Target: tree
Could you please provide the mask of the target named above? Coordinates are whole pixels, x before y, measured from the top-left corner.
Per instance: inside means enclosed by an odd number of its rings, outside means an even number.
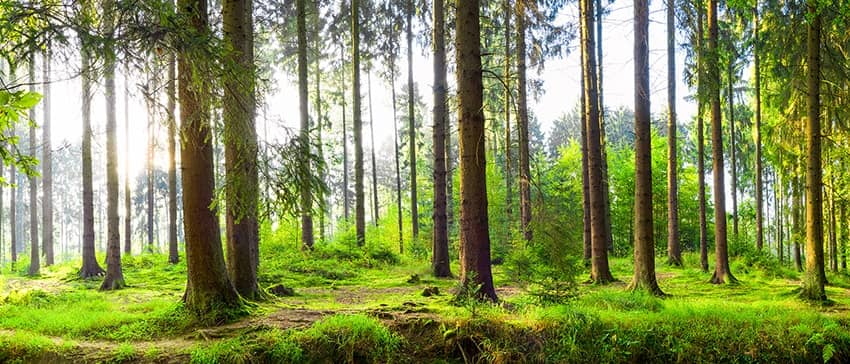
[[[363,179],[364,178],[363,163],[363,139],[362,134],[360,70],[360,0],[352,0],[352,8],[351,12],[352,20],[352,53],[353,85],[352,89],[353,97],[353,119],[355,154],[355,218],[356,238],[358,246],[365,246],[365,203]]]
[[[651,148],[651,126],[650,105],[648,28],[649,24],[648,9],[648,0],[635,0],[634,6],[635,106],[635,191],[634,214],[634,276],[629,288],[633,290],[645,290],[654,295],[664,295],[657,283],[655,272],[654,239],[653,232],[652,171]],[[667,6],[672,8],[672,3]],[[670,45],[668,34],[668,46]],[[668,11],[668,22],[670,16]]]
[[[39,244],[38,217],[38,182],[34,173],[28,176],[29,182],[29,203],[30,217],[29,221],[30,229],[30,241],[31,245],[30,252],[30,264],[28,272],[31,277],[39,274],[40,263]],[[30,155],[35,156],[37,152],[36,123],[36,115],[35,108],[31,108],[30,111],[29,145]],[[35,51],[30,56],[28,64],[29,73],[30,91],[35,92],[36,79],[35,78],[36,69],[35,62]]]
[[[513,222],[513,186],[512,155],[511,148],[512,144],[511,125],[511,109],[513,106],[511,84],[511,18],[514,10],[511,6],[510,0],[504,0],[503,8],[504,16],[504,43],[505,41],[503,78],[504,86],[504,114],[505,136],[504,146],[505,152],[505,166],[504,170],[505,178],[505,212],[509,222]]]
[[[591,278],[595,283],[604,284],[614,280],[608,265],[605,219],[605,205],[603,197],[602,170],[602,157],[599,118],[596,71],[596,59],[594,49],[593,18],[594,10],[592,0],[581,0],[580,7],[581,29],[581,40],[584,57],[583,69],[586,122],[587,127],[588,161],[588,177],[590,190],[591,238],[592,251],[591,268]]]
[[[371,77],[371,69],[367,71],[367,88],[369,108],[370,141],[372,180],[372,199],[373,225],[378,226],[380,214],[379,213],[379,208],[376,158],[375,151],[376,147],[374,135],[374,118],[372,98]]]
[[[198,69],[203,65],[204,58],[198,49],[184,46],[178,53],[178,85],[181,119],[181,155],[184,216],[188,280],[184,300],[186,308],[198,316],[213,319],[221,318],[223,311],[240,305],[239,297],[227,274],[222,249],[218,219],[215,209],[210,207],[214,199],[213,149],[209,116],[209,96],[205,88],[204,72]],[[187,27],[200,37],[209,33],[207,0],[179,0],[177,10],[188,22]]]
[[[227,248],[228,272],[234,287],[241,296],[250,299],[255,298],[259,292],[257,282],[259,229],[257,214],[259,188],[257,164],[257,140],[254,117],[255,113],[254,79],[253,4],[252,0],[227,0],[222,3],[223,35],[230,50],[224,55],[233,69],[226,70],[224,93],[223,112],[225,131],[224,137],[225,151],[225,168],[227,176],[226,191]],[[312,218],[309,222],[310,241],[312,244]],[[306,61],[298,66],[304,67],[306,75]],[[303,99],[306,109],[306,94]]]
[[[51,64],[51,55],[50,42],[48,39],[46,48],[43,52],[43,63],[42,67],[43,77],[43,82],[42,86],[43,90],[43,103],[44,115],[42,129],[42,195],[43,193],[42,206],[43,210],[42,215],[43,250],[45,258],[45,266],[49,266],[54,264],[53,196],[52,157],[51,134],[51,109],[50,105],[51,95],[51,84],[50,80]]]
[[[720,284],[737,282],[732,274],[729,265],[727,245],[727,227],[725,203],[725,190],[721,116],[720,101],[720,72],[718,62],[718,33],[717,0],[709,0],[708,16],[709,28],[707,73],[711,108],[712,145],[715,221],[715,270],[711,279],[711,283]]]
[[[456,0],[456,47],[458,98],[458,111],[460,162],[460,238],[461,282],[466,291],[475,290],[480,298],[496,301],[497,297],[492,280],[489,229],[487,210],[486,169],[484,135],[483,92],[479,13],[480,5],[478,0]]]
[[[705,131],[704,118],[704,97],[706,81],[705,68],[704,30],[703,26],[704,16],[703,1],[697,0],[697,34],[696,38],[697,48],[697,120],[697,162],[699,213],[699,231],[700,266],[703,272],[708,272],[708,244],[707,207],[705,173],[705,139],[704,135]]]
[[[298,77],[299,110],[300,122],[300,142],[303,149],[301,156],[301,164],[302,182],[300,194],[302,245],[305,249],[311,250],[314,244],[312,210],[312,194],[308,176],[311,172],[309,164],[310,146],[310,126],[308,110],[308,88],[307,55],[306,0],[296,0],[297,11]]]
[[[807,68],[806,86],[808,95],[807,106],[806,145],[806,230],[806,268],[802,281],[801,297],[808,300],[825,301],[826,297],[824,286],[826,282],[824,260],[823,241],[823,175],[821,155],[821,109],[820,105],[821,59],[820,51],[821,43],[821,16],[817,0],[808,0],[806,4],[809,17],[807,33],[807,54],[806,58]]]
[[[113,44],[107,41],[103,54],[105,61],[104,73],[106,108],[107,170],[107,252],[107,266],[106,275],[100,287],[101,290],[114,290],[123,288],[125,284],[122,270],[118,207],[119,190],[117,139],[117,134],[115,84],[115,52]],[[104,24],[107,36],[112,37],[115,29],[114,19],[115,3],[111,0],[105,0],[103,4]]]
[[[132,252],[132,228],[131,193],[130,186],[129,153],[129,142],[130,138],[129,129],[129,69],[127,61],[125,59],[124,68],[124,128],[125,134],[124,163],[125,167],[124,186],[124,219],[124,253],[129,256]]]
[[[759,54],[760,50],[759,29],[759,1],[756,0],[753,10],[754,23],[753,30],[753,56],[754,62],[753,66],[755,75],[755,93],[754,97],[755,103],[755,125],[754,140],[756,149],[755,156],[755,191],[756,213],[756,246],[758,250],[762,250],[764,243],[764,219],[763,212],[764,208],[763,203],[763,178],[761,128],[761,80],[760,61]],[[778,250],[781,262],[782,253],[781,244]]]
[[[177,124],[176,117],[176,56],[171,52],[169,55],[166,87],[167,99],[167,126],[168,170],[168,231],[169,263],[176,265],[179,261],[178,233],[177,218],[177,188],[176,143]]]
[[[526,39],[527,25],[525,0],[518,0],[516,4],[517,50],[517,69],[518,91],[517,105],[518,111],[519,161],[520,187],[520,204],[521,226],[524,239],[529,241],[533,238],[530,226],[531,220],[530,165],[528,130],[527,88],[526,65]]]
[[[667,175],[668,197],[668,219],[667,254],[668,264],[675,266],[681,266],[682,262],[679,238],[678,197],[678,183],[677,178],[678,170],[677,147],[676,97],[675,44],[675,6],[673,0],[667,0],[667,25],[668,95],[668,158]]]
[[[407,47],[408,81],[408,130],[410,177],[411,215],[413,240],[418,239],[419,233],[418,208],[417,192],[416,151],[416,131],[414,91],[413,70],[413,38],[412,27],[414,8],[414,4],[413,0],[407,0],[406,25]]]
[[[446,123],[448,123],[446,50],[445,43],[445,13],[443,0],[433,0],[433,15],[434,79],[433,94],[434,98],[433,115],[433,144],[434,166],[433,176],[434,180],[433,221],[433,248],[432,269],[435,277],[447,277],[451,276],[449,257],[447,215],[446,158]]]

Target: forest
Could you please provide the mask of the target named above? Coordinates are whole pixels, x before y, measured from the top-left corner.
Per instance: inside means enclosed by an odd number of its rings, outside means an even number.
[[[0,0],[0,363],[850,363],[850,274],[846,248],[850,239],[850,177],[843,172],[850,160],[850,0],[632,0]]]

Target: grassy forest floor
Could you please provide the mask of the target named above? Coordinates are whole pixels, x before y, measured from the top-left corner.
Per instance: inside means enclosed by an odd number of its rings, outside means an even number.
[[[631,258],[611,258],[612,272],[622,281],[608,286],[581,284],[576,297],[562,304],[542,304],[526,290],[510,280],[503,266],[494,267],[501,305],[452,301],[457,280],[432,278],[426,258],[398,257],[381,250],[367,252],[335,245],[323,247],[308,256],[293,247],[264,242],[260,282],[265,289],[278,283],[294,290],[293,296],[273,297],[252,305],[248,317],[215,326],[199,326],[182,310],[179,303],[185,284],[185,264],[167,265],[166,256],[151,254],[124,258],[124,273],[130,288],[115,292],[98,292],[99,282],[76,279],[76,262],[46,268],[38,278],[25,278],[23,266],[0,277],[0,362],[163,362],[167,363],[314,362],[824,362],[850,361],[850,277],[828,274],[830,305],[815,305],[798,300],[799,273],[789,267],[741,258],[732,261],[739,285],[709,285],[710,274],[698,270],[698,256],[686,254],[686,268],[670,268],[658,259],[658,278],[666,299],[624,291],[631,274]]]

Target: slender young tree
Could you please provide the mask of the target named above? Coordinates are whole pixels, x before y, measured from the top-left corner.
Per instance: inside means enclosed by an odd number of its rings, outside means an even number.
[[[376,147],[374,135],[374,118],[371,87],[371,69],[367,73],[367,89],[369,108],[370,141],[371,156],[372,188],[372,199],[373,225],[378,226],[380,214],[379,213],[379,207],[377,178],[376,155],[375,151]]]
[[[504,0],[503,6],[504,18],[504,67],[502,76],[504,84],[504,113],[505,139],[504,143],[505,155],[505,212],[509,223],[513,221],[513,183],[512,160],[511,110],[513,103],[511,84],[511,32],[511,21],[514,11],[510,0]]]
[[[38,218],[38,181],[35,175],[28,176],[29,184],[29,210],[30,216],[29,220],[30,230],[30,264],[28,273],[31,277],[39,274],[40,264]],[[36,117],[36,113],[35,108],[31,108],[29,112],[30,123],[29,134],[29,152],[31,156],[37,155],[37,148],[36,127],[35,123]],[[36,78],[35,53],[31,54],[28,62],[30,89],[31,92],[36,92]]]
[[[169,58],[166,88],[167,98],[167,137],[169,165],[168,174],[168,220],[169,264],[177,264],[179,261],[179,257],[177,215],[177,178],[176,155],[176,133],[177,128],[176,113],[176,58],[174,54],[170,54]]]
[[[706,79],[705,70],[705,44],[703,23],[704,17],[703,0],[697,0],[697,34],[696,38],[697,48],[697,136],[697,163],[699,218],[699,231],[700,267],[703,272],[708,272],[709,268],[708,261],[708,240],[707,207],[705,172],[705,143],[704,104]]]
[[[103,49],[104,62],[104,86],[106,106],[106,128],[107,160],[106,172],[107,206],[107,247],[106,274],[99,290],[114,290],[123,288],[125,284],[121,262],[121,243],[120,239],[118,206],[119,188],[117,138],[115,69],[116,53],[113,44],[108,41]],[[113,0],[106,0],[102,2],[103,12],[103,22],[108,36],[112,38],[115,28],[114,20],[115,4]]]
[[[735,50],[730,48],[731,57],[728,66],[728,92],[729,120],[730,135],[729,144],[730,148],[729,151],[731,163],[730,173],[731,183],[732,210],[733,230],[733,235],[737,238],[739,231],[738,202],[737,169],[737,134],[735,130],[736,121],[735,120],[735,104],[733,64],[735,60],[734,56]]]
[[[228,180],[225,191],[227,204],[226,218],[227,222],[227,269],[233,286],[241,296],[250,299],[256,298],[259,293],[257,282],[259,227],[257,217],[259,194],[258,172],[256,163],[258,154],[257,139],[255,124],[253,10],[253,0],[227,0],[222,3],[222,12],[224,40],[232,50],[226,56],[234,67],[225,78],[223,110],[225,129],[224,139],[225,149],[225,168]],[[309,237],[312,242],[312,221],[310,221]],[[306,63],[300,63],[299,68],[304,67],[306,74]]]
[[[648,35],[649,19],[648,0],[634,0],[634,7],[635,111],[634,129],[635,133],[635,191],[634,214],[634,277],[629,287],[633,290],[644,290],[654,295],[664,295],[657,283],[655,272],[655,264],[653,226],[651,139],[650,91],[649,84],[649,58]]]
[[[433,217],[433,249],[432,266],[433,274],[437,277],[447,277],[451,276],[449,260],[448,233],[446,205],[447,201],[446,178],[446,149],[445,145],[446,125],[448,121],[447,94],[447,76],[445,34],[445,17],[444,0],[433,0],[433,36],[434,58],[433,62],[434,78],[433,95],[434,99],[433,114],[433,144],[434,166],[433,176],[434,180]]]
[[[201,79],[205,73],[197,70],[202,60],[187,46],[178,51],[178,86],[181,121],[181,156],[184,217],[188,279],[184,300],[186,308],[198,316],[213,319],[223,310],[240,305],[239,297],[227,274],[222,249],[219,223],[215,209],[210,207],[214,199],[214,182],[213,150],[209,110],[209,96],[206,89],[197,87],[206,83]],[[207,0],[178,0],[177,12],[188,20],[188,26],[201,35],[209,33]]]
[[[365,246],[365,209],[363,157],[363,146],[361,104],[360,53],[360,0],[352,0],[351,20],[352,26],[352,59],[353,85],[352,89],[353,105],[353,119],[355,154],[355,218],[356,238],[358,246]]]
[[[806,4],[808,14],[811,19],[808,23],[807,36],[807,89],[808,99],[806,133],[806,218],[806,268],[802,284],[801,297],[808,300],[826,301],[825,287],[826,281],[824,264],[823,209],[823,175],[821,153],[821,109],[820,105],[821,59],[820,51],[821,43],[821,30],[822,17],[817,0],[808,0]]]
[[[344,218],[347,224],[350,220],[350,209],[349,186],[349,182],[348,141],[346,113],[346,106],[345,93],[346,89],[345,76],[345,68],[344,47],[340,46],[340,57],[341,87],[340,91],[341,97],[342,121],[342,134],[343,156],[343,202]]]
[[[594,40],[593,17],[594,13],[593,0],[581,0],[580,4],[581,34],[581,44],[585,56],[583,65],[584,91],[586,110],[588,156],[588,177],[590,189],[589,198],[590,202],[592,259],[591,260],[591,279],[598,284],[605,284],[614,280],[608,265],[608,258],[605,222],[605,206],[603,197],[602,170],[602,159],[599,118],[596,71],[596,58],[594,50]]]
[[[129,149],[130,140],[129,125],[129,101],[130,97],[129,90],[129,67],[126,59],[124,65],[124,129],[125,133],[124,152],[124,164],[125,168],[124,185],[124,253],[129,256],[132,252],[132,244],[131,240],[132,232],[132,221],[131,198],[132,192],[130,188]]]
[[[668,221],[667,262],[673,266],[681,266],[682,262],[679,238],[678,195],[678,183],[677,179],[678,171],[677,144],[677,117],[675,104],[676,100],[675,36],[675,7],[674,0],[667,0],[667,55],[668,67],[667,71],[668,91],[668,157],[667,172],[668,200]]]
[[[517,0],[516,5],[516,24],[517,30],[516,34],[518,95],[517,100],[518,115],[517,119],[518,125],[519,158],[520,204],[521,226],[524,239],[528,241],[532,240],[532,233],[530,225],[531,219],[530,168],[530,163],[528,129],[529,119],[528,115],[527,96],[526,57],[527,57],[526,36],[527,29],[526,8],[526,0]]]
[[[753,56],[754,62],[753,66],[755,75],[755,114],[754,133],[755,155],[755,188],[756,216],[756,246],[758,250],[762,250],[764,243],[764,225],[763,180],[762,148],[761,135],[761,82],[760,59],[759,18],[759,0],[756,0],[753,10],[754,23],[753,30]],[[779,251],[781,262],[781,245]]]
[[[604,225],[608,251],[612,253],[614,252],[610,196],[609,177],[607,157],[607,149],[605,119],[605,112],[603,80],[603,63],[604,65],[602,30],[602,16],[604,11],[601,0],[595,0],[595,18],[596,32],[595,36],[596,44],[597,84],[597,93],[599,116],[598,120],[600,133],[600,149],[601,149],[603,200],[605,219]]]
[[[302,184],[300,188],[302,249],[311,250],[314,244],[312,208],[313,204],[309,175],[312,173],[309,161],[310,149],[310,126],[308,108],[309,101],[308,90],[307,32],[306,23],[306,0],[296,0],[296,6],[297,12],[298,74],[299,113],[300,119],[300,132],[299,136],[302,149],[300,160],[300,167]]]
[[[416,155],[416,131],[414,91],[413,66],[413,38],[412,27],[414,10],[414,0],[407,0],[406,26],[407,46],[408,84],[408,131],[409,153],[410,175],[410,187],[412,230],[413,241],[418,240],[419,232],[417,188]]]
[[[456,0],[456,36],[455,43],[457,67],[459,140],[460,158],[460,241],[461,281],[466,291],[478,286],[477,293],[480,298],[496,301],[497,297],[492,280],[489,230],[487,210],[486,169],[484,136],[483,92],[479,14],[480,4],[478,0]]]
[[[590,205],[590,188],[589,181],[588,158],[587,129],[586,108],[586,97],[580,97],[581,117],[581,128],[582,178],[582,194],[583,216],[583,257],[585,266],[590,266],[592,255],[592,235]],[[585,87],[585,80],[581,76],[580,87],[584,93]],[[585,61],[582,46],[582,65]]]
[[[53,185],[52,158],[51,131],[51,86],[50,77],[52,57],[51,50],[51,42],[48,40],[46,48],[43,52],[42,79],[43,98],[42,99],[44,114],[42,129],[42,158],[41,162],[42,166],[42,219],[43,249],[45,260],[45,266],[49,266],[54,264],[53,196],[52,189]],[[2,209],[2,204],[0,204],[0,209]]]
[[[404,254],[403,223],[402,197],[400,168],[400,154],[399,143],[398,122],[395,79],[395,54],[391,58],[394,62],[389,66],[390,72],[390,81],[393,112],[393,131],[395,171],[396,183],[397,213],[397,221],[399,249],[400,254]]]
[[[721,114],[720,101],[720,71],[718,63],[718,37],[717,0],[709,0],[708,16],[709,28],[707,72],[711,109],[712,145],[715,221],[715,270],[711,279],[711,283],[720,284],[737,282],[732,274],[729,265],[727,245],[727,227],[725,201],[725,193]]]
[[[323,102],[321,90],[321,86],[322,72],[321,68],[322,52],[322,25],[320,21],[318,6],[314,10],[314,47],[316,54],[314,65],[315,87],[315,104],[317,120],[317,136],[316,140],[318,159],[324,163],[319,170],[320,176],[323,182],[327,181],[324,151],[323,131],[325,127],[325,119],[322,106]],[[329,214],[329,205],[324,191],[319,188],[317,206],[319,213],[319,241],[326,241],[326,219]]]
[[[148,89],[150,93],[148,96],[148,124],[147,128],[148,136],[146,163],[146,183],[147,187],[146,196],[146,202],[147,222],[146,226],[147,234],[147,252],[152,253],[156,250],[154,236],[155,217],[154,213],[155,205],[155,186],[154,169],[155,147],[156,140],[155,131],[155,120],[156,110],[158,107],[157,94],[154,90],[158,90],[157,80],[158,76],[158,70],[154,69],[151,78],[151,82],[148,83]],[[158,68],[158,66],[153,67]]]

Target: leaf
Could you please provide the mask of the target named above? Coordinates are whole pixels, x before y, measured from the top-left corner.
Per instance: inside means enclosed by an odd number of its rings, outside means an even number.
[[[30,109],[37,105],[41,101],[42,97],[40,94],[33,92],[26,92],[21,95],[20,98],[15,101],[15,107],[22,111]]]
[[[832,344],[828,344],[824,346],[823,351],[823,356],[822,354],[823,362],[825,363],[829,362],[833,357],[835,353],[835,348]]]

